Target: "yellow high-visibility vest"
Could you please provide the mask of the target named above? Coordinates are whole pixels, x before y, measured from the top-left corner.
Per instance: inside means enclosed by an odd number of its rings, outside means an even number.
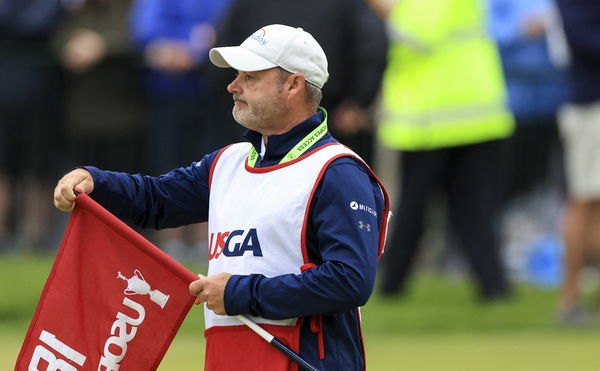
[[[425,150],[476,143],[508,137],[514,129],[514,120],[506,105],[506,93],[499,56],[495,45],[487,34],[484,4],[478,0],[400,0],[390,14],[389,20],[393,43],[389,51],[388,64],[383,83],[383,110],[378,132],[379,140],[390,148],[411,151]]]

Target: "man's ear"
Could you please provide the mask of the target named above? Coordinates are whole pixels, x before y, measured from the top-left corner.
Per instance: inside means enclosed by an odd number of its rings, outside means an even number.
[[[290,75],[288,79],[288,85],[287,89],[288,94],[291,98],[293,96],[297,96],[303,92],[305,87],[305,79],[303,74],[299,73],[295,73],[291,75]]]

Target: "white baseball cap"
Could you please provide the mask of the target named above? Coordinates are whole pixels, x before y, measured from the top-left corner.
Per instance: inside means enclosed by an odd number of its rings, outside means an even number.
[[[316,40],[307,32],[301,29],[279,24],[275,24],[263,27],[247,38],[240,46],[220,47],[211,49],[209,55],[210,60],[215,66],[225,68],[230,67],[240,71],[248,72],[265,70],[278,66],[292,73],[302,73],[308,82],[320,88],[325,84],[329,76],[327,70],[328,65],[326,56],[323,50]]]

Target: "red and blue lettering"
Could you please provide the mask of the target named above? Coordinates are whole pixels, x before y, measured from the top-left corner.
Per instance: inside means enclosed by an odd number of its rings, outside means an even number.
[[[236,230],[229,232],[223,232],[211,233],[209,245],[209,260],[216,259],[222,254],[228,257],[238,257],[244,255],[247,251],[251,251],[254,256],[262,257],[263,256],[256,228],[252,228],[247,231],[241,230]]]

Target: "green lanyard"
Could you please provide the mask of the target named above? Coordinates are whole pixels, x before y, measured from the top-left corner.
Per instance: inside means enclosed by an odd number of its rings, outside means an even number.
[[[324,119],[322,123],[301,140],[283,157],[279,164],[285,163],[293,160],[299,157],[303,154],[315,143],[327,133],[327,113],[325,109],[319,106],[319,110],[323,113]],[[247,165],[250,167],[254,167],[259,155],[254,146],[251,146],[247,159]]]

